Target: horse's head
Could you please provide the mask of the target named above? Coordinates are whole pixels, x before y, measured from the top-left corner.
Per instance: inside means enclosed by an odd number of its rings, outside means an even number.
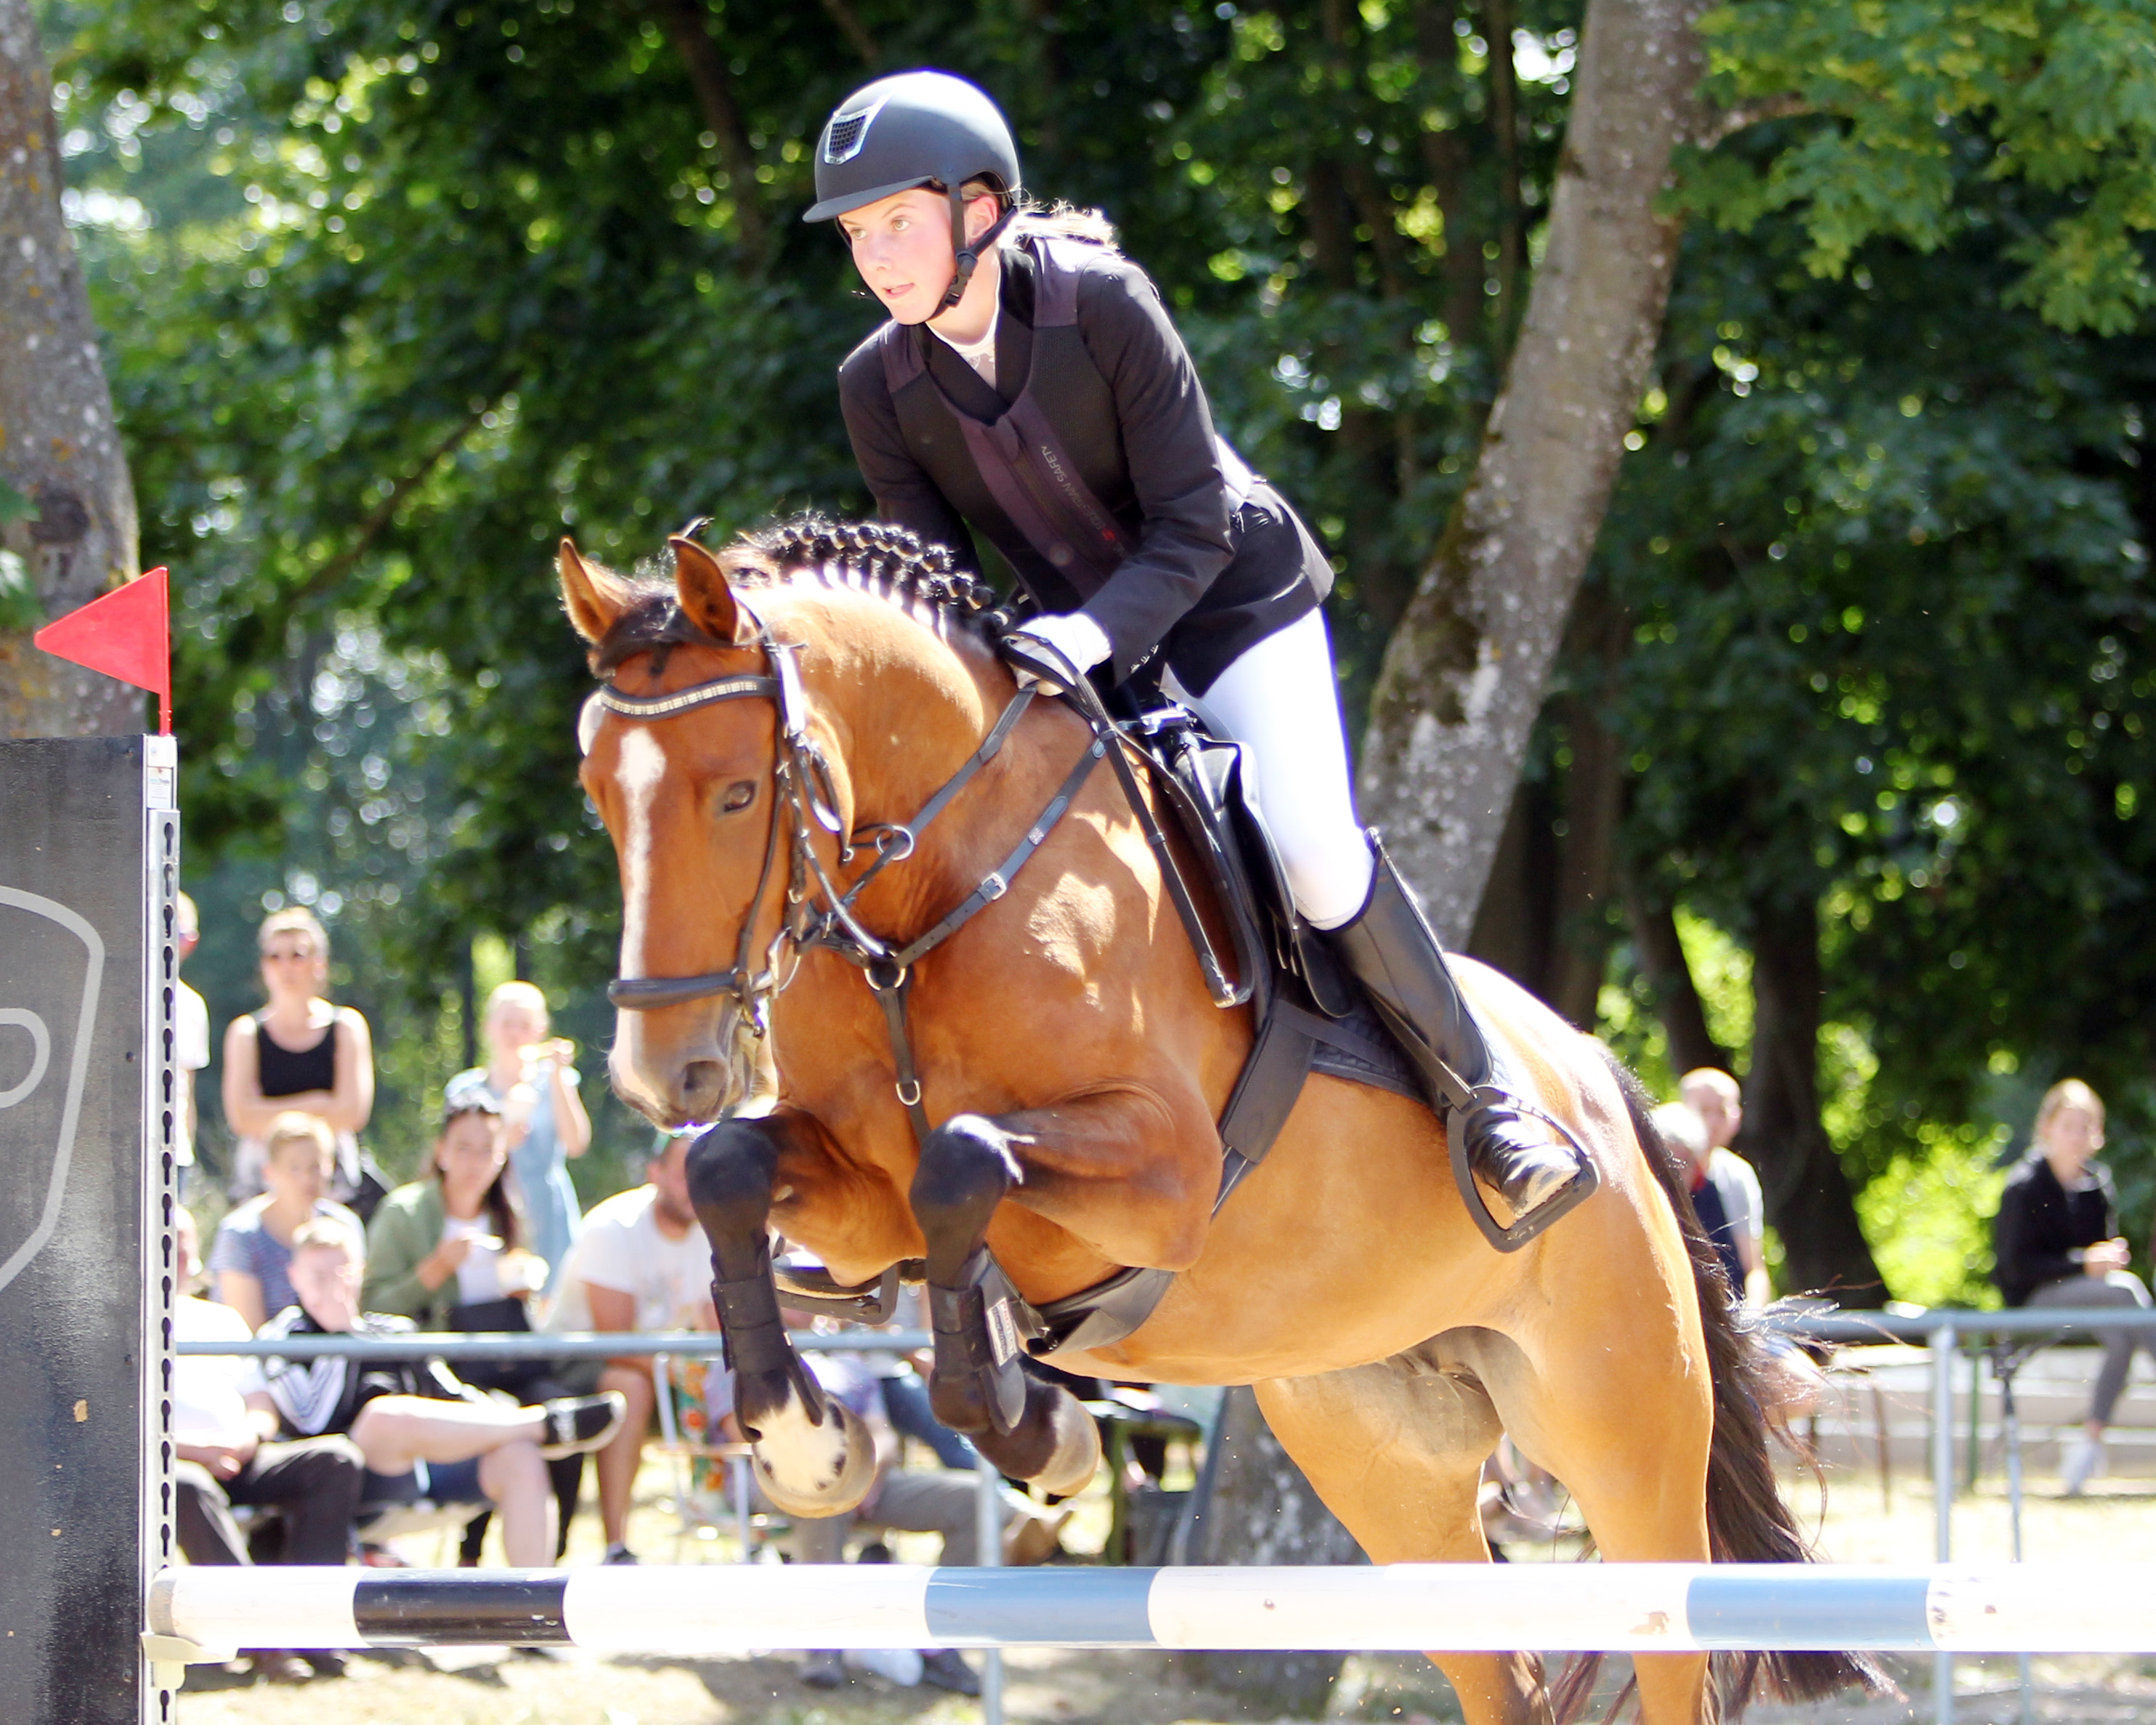
[[[777,1094],[777,1073],[755,986],[743,986],[767,968],[788,907],[783,811],[775,806],[776,704],[762,681],[774,671],[758,646],[757,623],[737,602],[718,559],[690,538],[674,538],[674,581],[626,579],[584,559],[566,538],[557,560],[565,606],[618,707],[595,695],[580,723],[581,780],[615,842],[624,897],[620,978],[734,979],[703,990],[624,991],[610,1070],[616,1092],[657,1123],[676,1127],[767,1105]],[[736,678],[752,679],[747,693],[665,710],[664,697]]]

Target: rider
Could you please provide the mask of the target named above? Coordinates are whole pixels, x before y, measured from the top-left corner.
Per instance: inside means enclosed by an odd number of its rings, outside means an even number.
[[[839,368],[841,403],[856,460],[882,516],[972,562],[970,529],[983,533],[1011,564],[1040,613],[1004,637],[1004,652],[1021,679],[1055,691],[1099,667],[1116,684],[1151,660],[1164,691],[1241,744],[1301,914],[1329,938],[1421,1069],[1435,1103],[1461,1110],[1463,1085],[1482,1088],[1459,1120],[1471,1167],[1523,1221],[1555,1210],[1586,1173],[1580,1160],[1501,1089],[1491,1051],[1412,895],[1374,837],[1358,827],[1322,600],[1332,584],[1329,564],[1287,502],[1218,436],[1190,358],[1148,276],[1121,255],[1100,215],[1028,203],[1010,129],[992,100],[969,82],[938,71],[881,78],[850,95],[828,120],[815,147],[814,223],[836,219],[860,276],[891,317]]]

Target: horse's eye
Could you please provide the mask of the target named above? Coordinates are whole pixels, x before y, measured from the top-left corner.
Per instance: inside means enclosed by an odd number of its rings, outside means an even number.
[[[747,807],[754,799],[757,787],[752,780],[735,781],[728,787],[722,800],[722,811],[727,813],[737,812]]]

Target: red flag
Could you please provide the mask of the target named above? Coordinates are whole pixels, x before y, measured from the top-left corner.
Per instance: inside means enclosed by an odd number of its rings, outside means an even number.
[[[159,567],[44,626],[33,636],[33,644],[47,652],[157,693],[160,698],[160,733],[172,733],[168,569]]]

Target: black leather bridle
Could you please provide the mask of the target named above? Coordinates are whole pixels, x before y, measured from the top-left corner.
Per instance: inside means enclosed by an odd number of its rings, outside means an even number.
[[[829,949],[860,968],[885,1012],[895,1058],[897,1095],[919,1137],[930,1130],[907,1024],[906,1003],[913,965],[1006,891],[1018,871],[1046,839],[1110,746],[1100,729],[1021,840],[952,911],[915,940],[895,945],[864,927],[854,912],[860,896],[885,868],[912,855],[922,832],[995,756],[1036,697],[1031,687],[1018,690],[975,750],[909,821],[845,832],[829,764],[808,732],[807,704],[796,661],[799,643],[781,641],[744,604],[770,672],[721,677],[666,694],[639,697],[603,682],[586,704],[643,722],[668,718],[709,703],[745,698],[772,700],[778,717],[770,832],[757,885],[742,924],[734,965],[727,970],[683,977],[618,977],[608,984],[608,999],[622,1011],[654,1011],[717,996],[732,1001],[748,1033],[759,1039],[768,1034],[770,1004],[791,982],[803,950]],[[876,852],[868,866],[842,890],[817,854],[811,823],[839,837],[838,865],[848,865],[865,842]],[[757,965],[756,933],[783,863],[786,908]]]

